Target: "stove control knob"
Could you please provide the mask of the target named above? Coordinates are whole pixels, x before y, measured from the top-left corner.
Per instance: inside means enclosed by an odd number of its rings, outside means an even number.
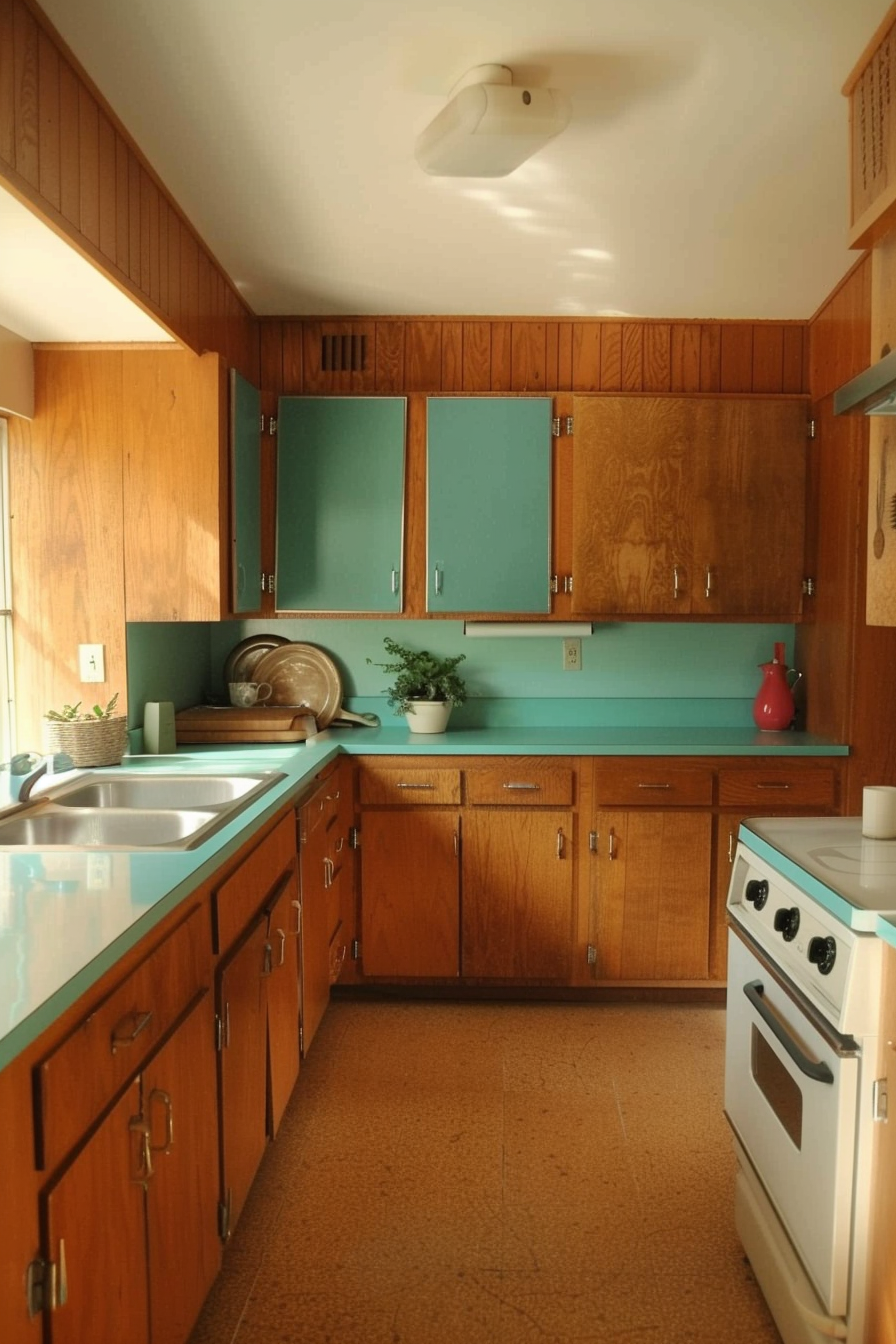
[[[767,902],[769,891],[769,882],[764,879],[751,879],[746,883],[745,892],[745,900],[753,904],[757,911],[761,910]]]
[[[836,958],[836,941],[832,936],[824,937],[816,936],[811,939],[808,948],[808,960],[817,966],[820,973],[824,975],[829,975],[834,966]]]
[[[780,908],[774,914],[774,929],[782,934],[785,941],[791,941],[795,938],[799,928],[800,920],[800,910],[796,907]]]

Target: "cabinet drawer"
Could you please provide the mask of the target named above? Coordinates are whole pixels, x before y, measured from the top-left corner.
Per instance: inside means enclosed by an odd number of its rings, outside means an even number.
[[[712,804],[714,775],[712,768],[699,766],[676,766],[667,760],[643,759],[607,766],[600,764],[595,767],[595,798],[600,805],[665,807],[686,805],[705,806]]]
[[[527,761],[516,763],[510,761],[498,767],[470,770],[465,773],[466,800],[470,805],[511,806],[572,806],[574,799],[574,771],[570,768],[556,768],[537,765],[533,766]]]
[[[244,931],[254,915],[261,907],[281,876],[296,859],[295,823],[291,813],[248,856],[236,871],[214,891],[212,898],[214,951],[220,953],[226,951]]]
[[[430,768],[381,768],[365,765],[360,772],[360,800],[362,805],[379,805],[400,804],[417,806],[431,804],[460,805],[460,771],[456,769]]]
[[[835,804],[835,772],[833,768],[787,763],[784,767],[775,763],[770,766],[754,766],[721,769],[719,773],[719,804],[724,807],[801,808],[806,807],[833,808]]]
[[[330,826],[346,804],[346,792],[339,774],[334,772],[299,808],[300,828],[303,843],[320,826]]]
[[[75,1029],[36,1069],[35,1114],[39,1167],[52,1169],[102,1113],[118,1089],[133,1076],[199,991],[210,984],[210,960],[205,909],[197,905],[182,923],[106,998],[93,1007]]]

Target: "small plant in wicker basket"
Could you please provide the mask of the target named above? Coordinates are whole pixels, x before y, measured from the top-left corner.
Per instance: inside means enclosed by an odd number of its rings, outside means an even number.
[[[90,709],[81,711],[81,701],[74,705],[64,705],[61,711],[51,710],[45,714],[43,722],[44,749],[48,753],[63,752],[70,756],[75,767],[86,767],[119,764],[127,747],[127,716],[114,714],[119,697],[117,692],[105,706],[97,704]]]

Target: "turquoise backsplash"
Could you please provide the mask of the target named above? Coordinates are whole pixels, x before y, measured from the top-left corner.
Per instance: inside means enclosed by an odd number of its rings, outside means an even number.
[[[365,660],[383,661],[383,636],[442,653],[465,653],[462,668],[470,698],[452,720],[459,726],[690,726],[751,727],[750,709],[760,680],[758,664],[771,659],[775,642],[784,642],[788,659],[793,656],[793,625],[666,623],[597,623],[593,635],[582,639],[582,670],[569,672],[561,668],[561,638],[465,638],[461,621],[319,620],[229,621],[215,624],[131,623],[127,629],[129,722],[140,726],[146,700],[173,700],[178,710],[224,692],[222,670],[227,654],[246,635],[269,631],[319,646],[329,653],[339,667],[347,708],[378,713],[386,724],[393,716],[383,691],[390,678]]]

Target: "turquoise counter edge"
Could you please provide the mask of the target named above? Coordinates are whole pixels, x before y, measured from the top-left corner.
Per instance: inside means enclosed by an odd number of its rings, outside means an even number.
[[[37,997],[16,999],[15,990],[31,945],[49,940],[50,927],[29,928],[28,901],[52,900],[43,893],[14,891],[9,874],[11,855],[5,853],[0,895],[8,914],[0,926],[0,1003],[0,1069],[11,1062],[129,951],[232,856],[256,830],[301,794],[317,773],[340,754],[432,756],[471,755],[632,756],[847,756],[847,746],[805,734],[717,728],[484,728],[449,731],[440,735],[414,734],[400,727],[330,729],[303,745],[181,748],[175,756],[126,757],[124,765],[139,770],[221,768],[280,770],[285,778],[211,839],[194,850],[174,853],[142,852],[115,857],[127,872],[127,895],[118,894],[122,907],[119,926],[112,935],[99,934],[77,964],[64,965],[66,948],[56,949],[60,966],[55,982]],[[72,879],[87,888],[88,855],[70,855]],[[890,925],[881,935],[896,946],[896,928]],[[59,852],[54,855],[57,878],[61,873]],[[69,902],[78,898],[62,896],[55,899]]]

